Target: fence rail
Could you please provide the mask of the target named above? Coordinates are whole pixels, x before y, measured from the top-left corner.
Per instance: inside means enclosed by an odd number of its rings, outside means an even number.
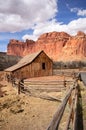
[[[48,130],[58,130],[59,129],[59,125],[65,111],[66,106],[69,101],[70,109],[70,110],[68,118],[66,125],[67,126],[63,129],[65,130],[69,130],[70,126],[70,122],[72,121],[72,128],[70,129],[74,130],[78,130],[76,128],[76,123],[77,113],[76,115],[77,111],[77,107],[78,99],[78,94],[77,79],[76,81],[73,86],[74,87],[71,87],[67,93],[58,109],[54,115],[53,118],[50,123],[47,129]]]
[[[64,87],[65,88],[67,84],[67,83],[71,83],[73,85],[71,86],[70,87],[63,100],[58,99],[51,97],[47,96],[47,97],[38,96],[44,98],[45,98],[49,100],[60,101],[61,103],[58,109],[54,115],[47,129],[48,130],[58,130],[59,128],[60,123],[65,111],[65,109],[68,103],[70,107],[70,109],[69,116],[68,116],[65,128],[63,129],[65,130],[69,130],[71,121],[72,123],[72,130],[76,130],[76,126],[77,112],[78,95],[78,90],[77,79],[75,77],[74,75],[74,79],[76,80],[72,81],[68,80],[66,81],[64,77],[64,80],[60,81],[48,81],[44,82],[40,81],[40,84],[38,81],[34,81],[33,84],[38,85],[40,85],[44,83],[44,84],[48,86],[48,84],[54,85],[59,84],[57,85],[62,84],[63,84],[63,86],[60,90]],[[18,94],[20,94],[20,92],[28,92],[32,93],[31,92],[32,87],[28,86],[27,85],[28,82],[30,86],[31,82],[26,81],[24,84],[23,80],[16,80],[16,82],[14,82],[14,80],[11,81],[13,85],[17,85],[18,89]],[[36,87],[35,88],[36,90]]]

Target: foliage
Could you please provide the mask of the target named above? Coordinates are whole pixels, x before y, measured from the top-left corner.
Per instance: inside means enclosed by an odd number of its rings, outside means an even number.
[[[86,67],[86,62],[84,61],[70,61],[66,62],[61,61],[57,62],[54,62],[53,64],[53,68],[56,69],[77,69],[78,68],[79,69],[85,67]]]

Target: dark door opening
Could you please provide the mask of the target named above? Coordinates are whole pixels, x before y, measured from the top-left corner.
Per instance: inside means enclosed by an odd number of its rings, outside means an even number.
[[[42,69],[45,70],[45,63],[42,63]]]

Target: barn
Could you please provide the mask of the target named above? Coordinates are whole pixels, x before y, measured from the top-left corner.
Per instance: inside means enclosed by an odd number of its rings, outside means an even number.
[[[35,77],[48,76],[52,75],[53,62],[52,61],[46,54],[44,51],[38,51],[40,52],[33,53],[29,55],[27,55],[21,59],[18,63],[6,69],[5,70],[6,74],[10,74],[14,76],[16,78],[20,79],[24,78],[23,79]]]

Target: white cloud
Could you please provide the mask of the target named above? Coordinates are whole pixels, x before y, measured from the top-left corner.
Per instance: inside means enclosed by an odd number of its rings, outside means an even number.
[[[71,10],[69,11],[74,12],[78,15],[76,16],[86,16],[86,10],[85,9],[75,8],[70,8],[68,4],[67,7]]]
[[[82,16],[86,16],[86,10],[80,10],[82,9],[78,10],[77,15]]]
[[[71,21],[68,25],[69,31],[70,29],[71,34],[75,34],[79,31],[82,31],[86,33],[86,18],[79,18],[79,19]]]
[[[57,23],[55,20],[44,22],[46,23],[41,23],[35,26],[34,28],[33,35],[29,35],[27,34],[23,36],[23,40],[30,39],[37,40],[38,37],[42,34],[48,32],[56,31],[59,32],[63,31],[66,32],[71,35],[77,35],[75,34],[79,31],[82,31],[86,33],[86,18],[80,18],[72,21],[68,24]],[[81,24],[82,23],[84,24]]]
[[[44,22],[55,17],[56,13],[57,11],[58,13],[57,4],[57,0],[36,0],[38,1],[34,0],[6,0],[6,2],[5,2],[2,0],[0,0],[0,31],[5,32],[7,31],[12,32],[20,31],[24,29],[28,29],[32,27],[35,24],[42,22]]]
[[[2,0],[0,0],[0,32],[7,32],[5,31],[14,32],[21,31],[27,29],[34,29],[33,34],[29,35],[27,34],[22,37],[24,40],[28,38],[30,39],[37,40],[38,37],[42,34],[48,32],[57,31],[59,32],[64,31],[70,34],[75,35],[77,31],[81,30],[82,31],[86,32],[86,18],[80,18],[72,21],[68,24],[65,24],[57,22],[55,18],[57,11],[58,13],[58,9],[57,2],[58,0],[23,0],[6,0],[6,2],[5,2]],[[77,15],[86,16],[86,10],[82,10],[78,8],[70,8],[71,13],[72,12],[75,12]],[[69,9],[69,5],[67,5],[68,7]]]
[[[35,34],[29,35],[27,34],[22,37],[22,38],[25,42],[26,40],[27,39],[36,41],[38,37],[39,36],[33,35]]]

